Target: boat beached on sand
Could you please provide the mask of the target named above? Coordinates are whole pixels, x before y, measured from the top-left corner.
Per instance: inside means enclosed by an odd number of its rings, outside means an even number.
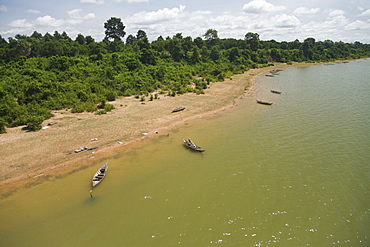
[[[172,113],[181,111],[185,109],[187,107],[185,106],[180,106],[182,107],[175,108],[172,112]]]
[[[108,159],[107,162],[97,171],[93,177],[92,182],[92,187],[94,187],[100,183],[102,181],[106,174],[108,167]]]

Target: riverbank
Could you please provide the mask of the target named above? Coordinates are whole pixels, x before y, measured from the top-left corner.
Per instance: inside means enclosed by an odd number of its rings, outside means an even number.
[[[90,113],[71,114],[67,111],[60,111],[52,112],[56,115],[43,123],[44,129],[37,132],[26,132],[22,127],[7,129],[7,133],[0,135],[1,163],[0,169],[2,176],[0,182],[0,196],[5,197],[24,187],[29,187],[47,180],[58,178],[87,167],[92,164],[94,160],[104,159],[117,153],[142,145],[143,140],[171,134],[173,129],[200,117],[219,113],[234,106],[238,100],[244,97],[254,97],[253,90],[254,77],[270,70],[309,65],[305,63],[300,64],[296,63],[292,65],[280,64],[275,66],[249,70],[242,74],[236,75],[222,82],[212,83],[203,95],[189,94],[172,97],[161,95],[156,100],[142,102],[134,97],[121,98],[112,103],[116,109],[105,115],[97,115]],[[173,109],[180,106],[186,106],[186,110],[176,113],[170,113]],[[87,150],[76,153],[73,151],[82,147],[87,147]]]

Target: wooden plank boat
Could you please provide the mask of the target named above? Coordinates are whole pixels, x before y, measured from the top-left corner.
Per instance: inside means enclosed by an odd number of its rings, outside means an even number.
[[[200,152],[204,152],[205,150],[195,144],[189,139],[187,140],[183,138],[183,141],[186,146],[193,150]]]
[[[175,108],[172,112],[172,113],[177,112],[184,110],[186,106],[180,106],[182,107]]]
[[[100,183],[104,178],[108,169],[108,159],[106,163],[104,163],[104,165],[100,168],[99,168],[93,177],[92,182],[92,186],[94,187]]]
[[[259,100],[256,100],[257,102],[258,103],[266,105],[272,105],[273,103],[272,102],[268,102]]]
[[[275,90],[270,90],[271,92],[277,94],[281,94],[283,92]]]

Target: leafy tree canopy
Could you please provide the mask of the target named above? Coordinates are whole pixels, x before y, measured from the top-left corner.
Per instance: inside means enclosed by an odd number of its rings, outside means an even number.
[[[7,41],[0,36],[0,133],[6,132],[6,127],[25,125],[30,130],[38,130],[44,120],[52,117],[51,110],[67,109],[76,113],[85,111],[100,114],[106,113],[114,108],[109,102],[119,97],[135,95],[141,101],[158,99],[156,95],[160,93],[172,96],[187,93],[203,94],[205,89],[210,86],[212,82],[221,81],[235,74],[244,72],[250,68],[256,68],[277,62],[288,63],[295,62],[332,61],[338,59],[352,59],[370,56],[370,45],[358,42],[352,43],[336,42],[329,40],[317,41],[313,38],[308,38],[301,42],[297,40],[290,42],[278,42],[274,40],[262,41],[257,33],[248,32],[241,40],[232,38],[220,39],[216,30],[210,29],[201,37],[184,37],[181,32],[165,39],[161,36],[151,43],[144,30],[138,30],[135,35],[128,35],[125,44],[122,40],[126,33],[120,18],[112,17],[104,23],[106,38],[101,42],[96,42],[92,37],[80,34],[73,40],[64,32],[58,32],[41,34],[36,31],[30,36],[17,35]]]
[[[111,17],[105,24],[104,22],[104,28],[106,29],[105,34],[106,36],[104,37],[108,40],[121,41],[121,37],[122,38],[125,36],[126,32],[124,31],[125,27],[122,22],[120,18],[115,17]]]

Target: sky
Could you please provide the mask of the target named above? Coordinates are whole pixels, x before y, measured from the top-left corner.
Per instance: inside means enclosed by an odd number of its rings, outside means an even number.
[[[297,39],[302,42],[307,38],[313,38],[317,41],[331,40],[349,43],[358,42],[370,44],[370,0],[310,0],[304,1],[290,0],[147,0],[0,0],[0,35],[4,38],[14,37],[18,34],[30,36],[35,30],[43,35],[47,32],[53,34],[56,30],[61,34],[64,30],[72,40],[79,34],[86,36],[91,36],[97,41],[101,41],[105,36],[104,23],[112,17],[121,18],[127,35],[123,38],[124,42],[129,34],[136,36],[138,30],[144,30],[150,41],[156,40],[160,35],[164,38],[171,37],[179,33],[184,37],[203,37],[207,30],[212,29],[217,30],[219,38],[227,38],[244,39],[245,34],[250,32],[259,34],[260,40],[293,41]]]

